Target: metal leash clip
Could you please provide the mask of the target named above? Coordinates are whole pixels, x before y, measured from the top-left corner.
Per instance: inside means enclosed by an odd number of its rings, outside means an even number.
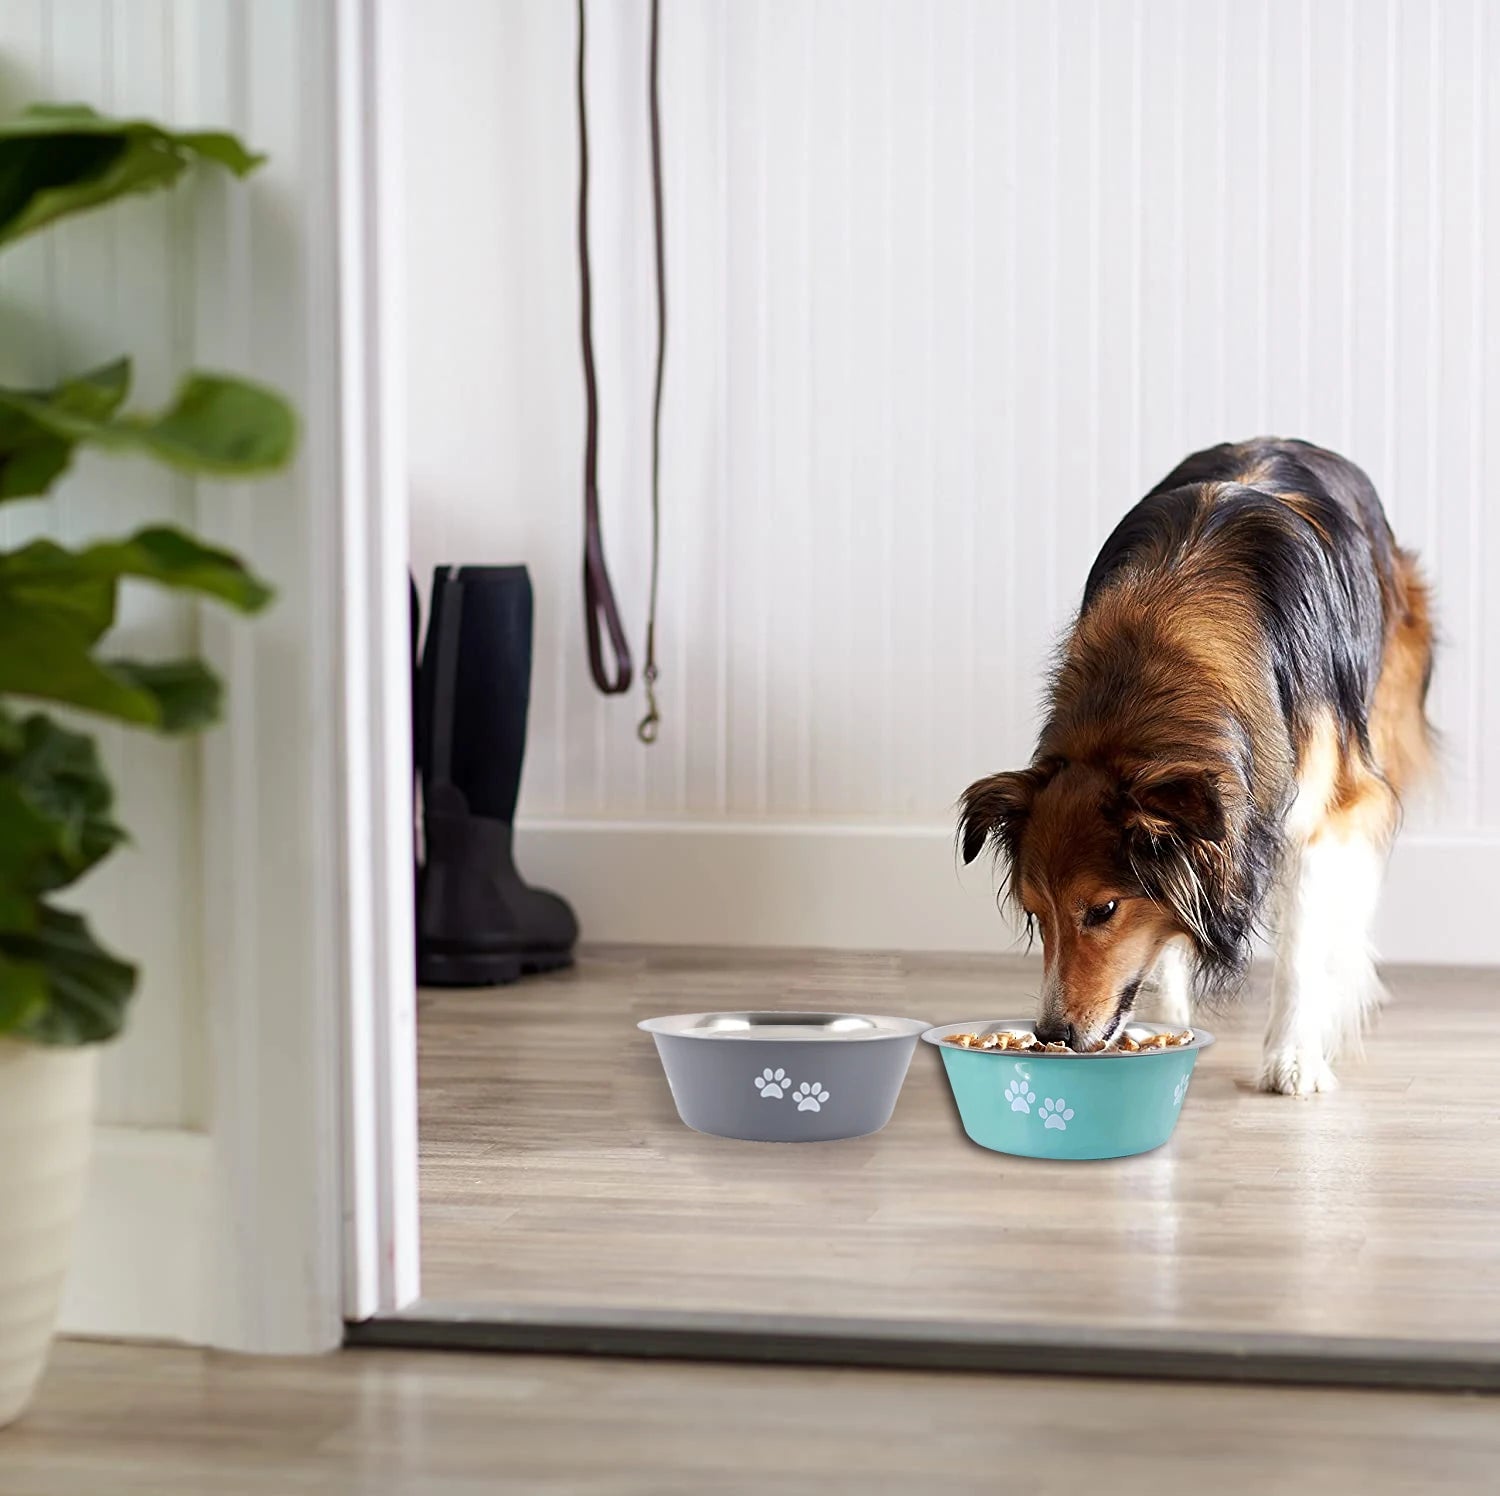
[[[654,658],[654,640],[649,636],[654,630],[648,632],[648,660],[642,672],[647,708],[646,713],[637,725],[637,736],[643,744],[650,745],[657,741],[661,719],[654,689],[658,674]]]

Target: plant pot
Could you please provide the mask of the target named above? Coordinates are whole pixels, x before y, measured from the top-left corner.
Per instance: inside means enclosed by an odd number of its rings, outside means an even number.
[[[0,1428],[17,1418],[28,1404],[46,1362],[83,1196],[91,1138],[97,1047],[53,1048],[0,1039]]]

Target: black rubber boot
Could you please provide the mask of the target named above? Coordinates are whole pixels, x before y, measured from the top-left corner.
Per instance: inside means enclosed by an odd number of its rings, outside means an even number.
[[[414,577],[409,571],[410,665],[410,701],[412,764],[414,875],[414,912],[418,908],[422,876],[422,859],[417,817],[420,782],[420,761],[422,754],[420,739],[420,708],[419,704],[421,619],[419,595]]]
[[[571,908],[557,895],[527,887],[514,866],[512,828],[524,754],[531,670],[533,601],[529,575],[524,567],[439,568],[435,573],[417,700],[417,753],[423,796],[426,857],[418,879],[417,937],[419,982],[434,986],[498,985],[570,964],[579,929]]]

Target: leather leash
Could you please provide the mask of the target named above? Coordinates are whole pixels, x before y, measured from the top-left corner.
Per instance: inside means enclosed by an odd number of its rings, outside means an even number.
[[[592,296],[588,228],[589,161],[585,80],[585,0],[578,0],[577,94],[580,155],[578,230],[581,300],[581,326],[586,405],[584,589],[586,628],[590,670],[597,688],[607,696],[627,693],[633,681],[633,660],[605,560],[598,494],[598,396],[592,333]],[[648,709],[636,729],[642,743],[656,742],[660,721],[654,688],[659,675],[655,643],[660,551],[660,433],[665,354],[666,325],[662,171],[658,82],[659,0],[651,0],[649,87],[657,308],[657,342],[652,436],[651,571],[643,678]],[[613,656],[612,672],[603,650],[606,633]]]
[[[660,552],[660,440],[666,336],[666,300],[664,246],[664,223],[658,71],[659,41],[659,0],[651,0],[649,75],[648,89],[651,147],[656,291],[657,295],[657,344],[652,427],[651,564],[645,663],[643,670],[647,710],[636,730],[641,741],[649,745],[657,739],[660,717],[654,688],[659,675],[655,644]]]

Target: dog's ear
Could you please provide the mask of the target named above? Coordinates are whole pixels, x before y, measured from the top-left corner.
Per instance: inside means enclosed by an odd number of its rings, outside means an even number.
[[[1227,826],[1222,800],[1212,775],[1202,772],[1165,770],[1138,775],[1123,786],[1121,818],[1128,836],[1137,843],[1219,844],[1226,838]]]
[[[1037,795],[1056,771],[1056,764],[1047,761],[1023,770],[1000,773],[978,780],[965,791],[960,801],[959,838],[964,865],[971,864],[987,844],[993,843],[997,850],[1012,856]]]
[[[1227,853],[1228,826],[1219,789],[1211,776],[1203,772],[1162,767],[1134,776],[1122,785],[1119,809],[1126,858],[1147,896],[1174,915],[1180,927],[1190,935],[1196,947],[1200,970],[1241,970],[1248,948],[1247,927],[1238,901],[1231,897],[1233,860]]]

